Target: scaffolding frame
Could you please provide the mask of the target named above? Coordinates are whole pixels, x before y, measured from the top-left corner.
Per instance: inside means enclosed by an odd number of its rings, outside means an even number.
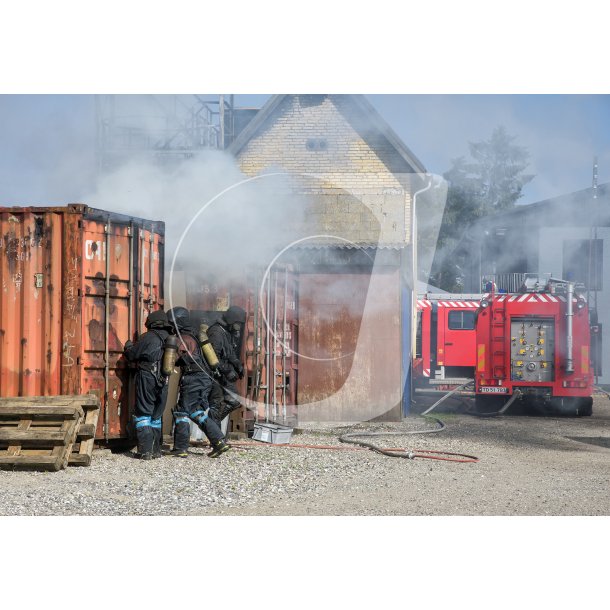
[[[201,151],[212,149],[221,150],[227,148],[235,138],[234,96],[219,95],[215,100],[213,96],[191,95],[95,95],[96,137],[96,165],[99,172],[111,170],[127,160],[136,156],[151,156],[160,163],[169,163],[191,158]]]

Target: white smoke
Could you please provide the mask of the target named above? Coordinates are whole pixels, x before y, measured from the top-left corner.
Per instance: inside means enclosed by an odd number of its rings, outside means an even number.
[[[288,194],[288,177],[274,173],[252,182],[240,171],[234,158],[222,151],[206,151],[175,166],[160,164],[150,157],[142,157],[131,160],[114,171],[101,176],[96,190],[85,198],[88,204],[107,210],[116,211],[152,220],[163,220],[166,225],[166,264],[170,265],[175,255],[177,268],[197,269],[201,275],[213,273],[229,279],[239,276],[245,265],[266,266],[275,253],[296,237],[299,225],[305,211]]]

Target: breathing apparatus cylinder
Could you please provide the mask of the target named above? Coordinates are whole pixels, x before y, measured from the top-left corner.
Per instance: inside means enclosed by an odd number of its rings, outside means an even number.
[[[210,367],[213,369],[217,368],[219,364],[219,360],[209,339],[207,334],[208,324],[202,323],[199,328],[199,334],[198,336],[201,348],[205,358]]]
[[[162,362],[162,367],[161,367],[163,375],[170,376],[174,370],[175,365],[178,353],[178,337],[174,335],[169,335],[165,341]]]

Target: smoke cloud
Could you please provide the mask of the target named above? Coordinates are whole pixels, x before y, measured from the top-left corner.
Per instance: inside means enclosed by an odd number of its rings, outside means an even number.
[[[94,206],[155,220],[163,220],[166,224],[166,260],[169,264],[175,256],[177,268],[198,269],[201,274],[212,273],[223,275],[227,279],[238,278],[245,264],[259,266],[268,264],[273,255],[293,239],[299,237],[298,228],[304,212],[288,195],[289,179],[286,175],[271,175],[251,182],[242,174],[232,156],[220,151],[207,151],[174,167],[160,164],[149,158],[136,159],[101,177],[96,190],[86,197],[86,201]]]

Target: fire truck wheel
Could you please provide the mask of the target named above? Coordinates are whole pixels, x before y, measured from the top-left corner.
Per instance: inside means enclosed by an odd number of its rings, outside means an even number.
[[[562,398],[557,398],[551,399],[550,403],[551,409],[556,415],[560,415],[572,417],[591,416],[592,414],[592,407],[593,401],[592,397],[581,398],[560,397]]]
[[[578,416],[592,416],[593,397],[589,397],[581,400],[580,405],[578,411]]]

